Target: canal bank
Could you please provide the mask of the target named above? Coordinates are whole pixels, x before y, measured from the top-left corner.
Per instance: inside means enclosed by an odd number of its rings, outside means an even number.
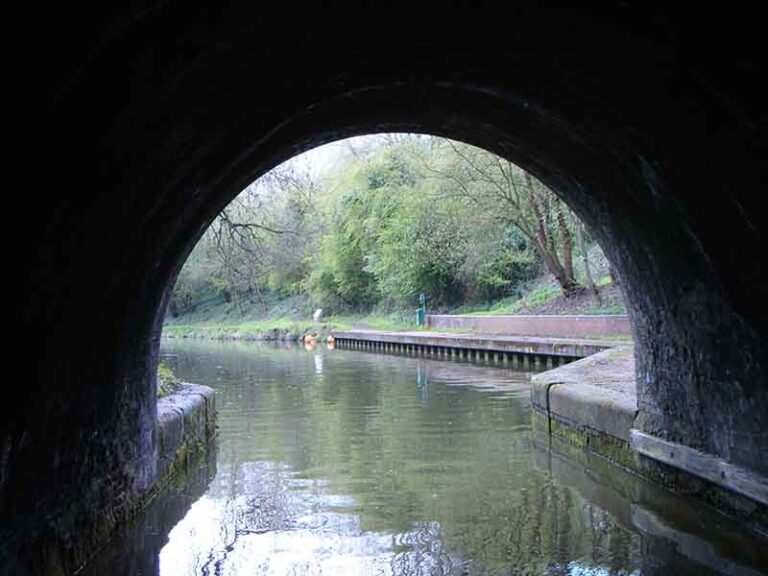
[[[627,343],[596,340],[423,332],[386,332],[360,330],[334,332],[338,346],[345,348],[441,358],[464,359],[544,371],[531,378],[532,423],[535,429],[591,452],[677,493],[692,497],[726,513],[744,520],[753,530],[768,534],[768,486],[765,479],[716,457],[643,431],[636,390],[633,346]]]
[[[345,348],[411,354],[433,357],[447,357],[519,365],[524,368],[538,368],[559,366],[619,345],[619,342],[585,339],[487,335],[479,334],[439,332],[358,330],[333,331],[336,345]]]

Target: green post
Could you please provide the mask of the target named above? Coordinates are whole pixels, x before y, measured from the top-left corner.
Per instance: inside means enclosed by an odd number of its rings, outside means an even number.
[[[419,307],[417,310],[417,326],[424,326],[426,319],[426,295],[422,292],[419,296]]]

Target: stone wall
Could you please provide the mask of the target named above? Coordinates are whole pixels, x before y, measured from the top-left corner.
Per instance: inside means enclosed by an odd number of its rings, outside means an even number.
[[[158,424],[157,429],[158,441],[157,476],[160,483],[179,466],[184,464],[191,453],[204,447],[215,435],[215,395],[213,389],[206,386],[184,383],[172,395],[159,399],[157,404]]]
[[[520,335],[529,336],[560,337],[627,336],[631,334],[631,327],[628,315],[511,315],[487,316],[427,315],[426,322],[428,327],[438,329],[457,329],[492,334]]]

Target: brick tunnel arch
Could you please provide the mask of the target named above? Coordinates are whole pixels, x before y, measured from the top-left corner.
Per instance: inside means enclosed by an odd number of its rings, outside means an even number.
[[[622,7],[594,16],[587,13],[526,11],[518,14],[514,31],[484,19],[482,29],[464,18],[441,28],[411,21],[393,46],[391,32],[339,29],[323,15],[294,22],[288,43],[280,29],[265,29],[253,7],[202,8],[169,4],[137,14],[106,14],[96,29],[82,23],[66,31],[76,39],[49,57],[47,82],[54,101],[48,121],[49,170],[61,192],[42,204],[30,196],[21,207],[42,215],[47,227],[21,253],[29,281],[23,299],[25,335],[44,333],[29,364],[35,367],[34,381],[21,391],[21,403],[4,407],[0,479],[5,547],[26,559],[39,557],[41,546],[65,548],[82,537],[99,539],[98,518],[119,517],[130,498],[148,487],[154,476],[154,373],[163,311],[181,264],[210,221],[244,186],[280,162],[320,144],[355,135],[380,132],[424,132],[464,141],[503,156],[531,172],[563,197],[598,238],[623,282],[635,337],[641,427],[650,433],[696,448],[763,475],[768,474],[768,388],[768,320],[764,306],[766,233],[764,224],[754,217],[763,166],[757,104],[761,99],[741,76],[719,65],[735,54],[749,70],[749,54],[697,52],[704,44],[675,23]]]

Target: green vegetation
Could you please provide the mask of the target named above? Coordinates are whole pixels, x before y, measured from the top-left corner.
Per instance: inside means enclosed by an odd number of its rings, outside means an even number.
[[[531,282],[526,290],[518,297],[511,297],[488,303],[474,303],[462,306],[451,312],[455,314],[480,315],[546,314],[626,314],[626,308],[620,290],[610,283],[610,278],[606,276],[596,283],[600,290],[601,296],[598,302],[587,293],[583,293],[567,299],[563,297],[559,288],[548,276],[542,276]]]
[[[172,369],[162,362],[160,362],[157,371],[157,377],[158,381],[156,395],[157,393],[157,398],[161,398],[172,393],[173,391],[181,382]]]
[[[371,313],[363,315],[347,315],[333,316],[327,320],[340,327],[345,326],[351,329],[356,327],[383,330],[426,330],[415,325],[415,313],[393,312],[388,313]]]
[[[170,337],[197,337],[209,339],[278,340],[294,341],[309,333],[323,340],[335,330],[347,330],[357,328],[370,328],[382,330],[415,330],[414,320],[396,312],[387,314],[343,315],[328,317],[321,322],[297,321],[287,318],[265,319],[243,322],[218,322],[165,325],[164,335]]]
[[[171,335],[193,334],[210,337],[261,337],[277,330],[279,340],[346,326],[393,328],[412,327],[418,294],[426,292],[430,311],[492,314],[529,312],[559,300],[585,313],[623,312],[623,303],[614,287],[605,285],[610,271],[602,251],[569,209],[549,189],[522,169],[482,150],[440,138],[414,135],[388,135],[349,140],[335,168],[320,178],[298,159],[283,164],[247,188],[211,225],[181,271],[170,302],[164,333]],[[316,308],[323,308],[325,317],[321,324],[308,322]]]
[[[164,327],[164,335],[174,337],[199,337],[211,339],[248,339],[299,340],[304,334],[312,334],[318,336],[327,336],[333,329],[340,330],[349,328],[349,326],[341,323],[316,323],[309,321],[295,321],[285,318],[278,319],[265,319],[258,321],[221,323],[168,325]]]

